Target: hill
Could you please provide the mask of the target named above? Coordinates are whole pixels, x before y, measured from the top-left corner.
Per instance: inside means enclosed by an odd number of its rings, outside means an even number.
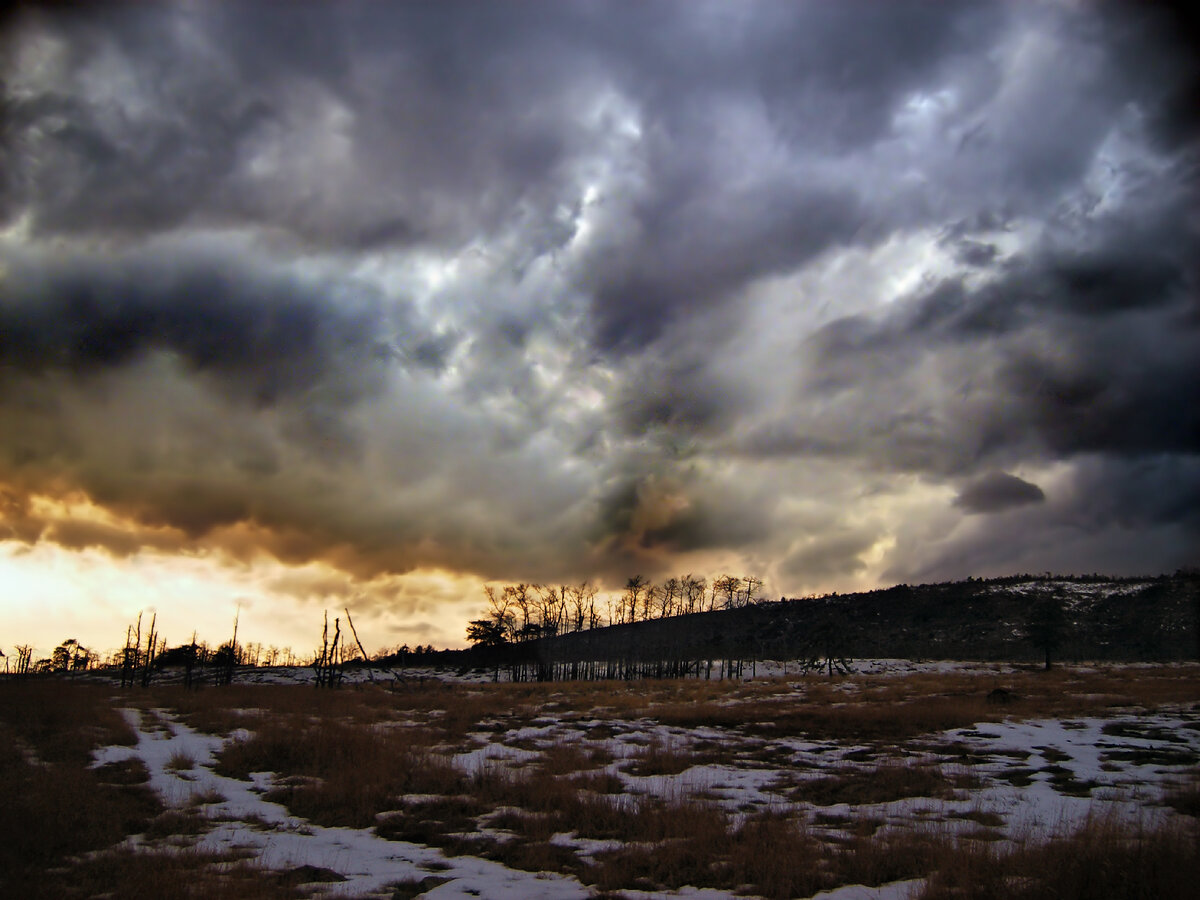
[[[738,668],[762,659],[795,660],[810,667],[837,665],[840,660],[873,657],[894,658],[1040,661],[1047,648],[1055,659],[1110,661],[1176,661],[1200,658],[1200,573],[1181,572],[1171,575],[1138,578],[1032,575],[892,587],[868,592],[776,601],[568,633],[493,649],[467,652],[475,662],[531,667],[525,677],[627,677],[707,674],[716,660]],[[1036,641],[1037,616],[1053,612],[1048,648]]]

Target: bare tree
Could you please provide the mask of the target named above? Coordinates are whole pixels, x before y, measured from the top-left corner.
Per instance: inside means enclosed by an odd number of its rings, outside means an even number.
[[[744,576],[742,580],[745,599],[745,604],[748,605],[752,604],[757,593],[762,587],[764,583],[763,579],[753,576]]]
[[[534,609],[533,604],[535,585],[524,583],[504,587],[505,593],[519,612],[521,617],[519,629],[517,633],[518,639],[523,640],[530,638],[534,630],[531,626],[531,613]]]
[[[584,630],[587,621],[586,612],[587,608],[588,590],[587,582],[582,582],[573,586],[569,589],[570,624],[575,632]]]
[[[535,603],[540,620],[540,636],[555,636],[561,631],[567,603],[567,590],[566,585],[558,588],[550,585],[538,587]]]
[[[584,581],[579,587],[580,591],[584,594],[585,620],[589,629],[594,629],[600,626],[600,616],[596,604],[597,588]]]
[[[507,587],[502,591],[497,591],[492,585],[486,585],[484,589],[488,602],[488,617],[496,626],[496,633],[502,636],[506,642],[515,640],[516,632],[515,616],[512,611],[514,606],[513,599],[513,592]]]
[[[370,659],[359,639],[348,608],[347,606],[344,610],[347,618],[348,623],[355,641],[356,645],[362,656],[362,660],[366,667],[367,676],[370,681],[374,682],[374,676],[369,664]]]
[[[257,668],[264,650],[261,642],[247,643],[244,648],[243,660],[243,664]]]
[[[647,580],[639,574],[628,579],[622,597],[622,621],[631,622],[636,621],[641,598],[648,585]]]
[[[689,573],[683,577],[683,586],[685,609],[687,613],[693,613],[702,608],[704,598],[707,588],[706,579],[694,577]]]
[[[127,626],[127,635],[122,655],[121,670],[121,687],[128,687],[133,685],[134,673],[138,667],[141,635],[141,624],[142,612],[139,611],[136,627],[136,636],[133,625]]]
[[[623,608],[623,597],[619,598],[610,593],[606,595],[605,601],[607,610],[607,622],[609,626],[617,624],[622,620]]]
[[[681,579],[677,577],[672,577],[662,584],[663,595],[661,599],[662,608],[661,617],[677,615],[682,604],[683,590],[683,584]]]
[[[660,604],[661,587],[653,583],[648,583],[643,593],[641,612],[641,620],[646,621],[653,618]]]
[[[225,655],[222,666],[217,676],[217,683],[227,685],[232,683],[235,668],[239,661],[239,649],[237,641],[237,636],[240,619],[240,604],[236,609],[232,637],[229,643],[229,652]]]
[[[331,640],[328,627],[328,614],[326,610],[324,617],[321,648],[316,655],[313,665],[316,676],[315,684],[317,688],[336,686],[340,679],[341,646],[340,623],[339,619],[335,618],[335,629]]]
[[[739,604],[740,596],[740,590],[742,579],[736,576],[728,575],[722,575],[713,581],[713,593],[723,598],[722,606],[726,609],[736,608]]]
[[[147,641],[147,649],[143,659],[141,678],[142,687],[148,687],[151,681],[155,656],[158,649],[158,637],[156,629],[156,613],[154,612]],[[140,632],[140,614],[139,616],[139,634]]]
[[[196,631],[194,630],[190,643],[187,648],[187,654],[185,658],[185,688],[190,689],[194,686],[193,679],[194,668],[196,664],[197,650],[196,635]]]

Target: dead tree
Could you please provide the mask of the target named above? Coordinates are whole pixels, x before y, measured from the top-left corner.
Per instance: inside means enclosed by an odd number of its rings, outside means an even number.
[[[196,632],[194,631],[191,641],[187,648],[188,652],[185,658],[185,688],[190,690],[194,686],[193,681],[193,673],[196,661],[197,646],[196,639]]]
[[[156,612],[152,617],[150,629],[147,639],[147,649],[142,661],[140,679],[141,685],[144,689],[149,686],[153,673],[153,668],[157,647],[158,635],[156,631]],[[139,634],[140,632],[140,615],[139,617]],[[139,641],[139,653],[140,651],[140,639]]]
[[[335,630],[331,641],[328,626],[328,615],[325,611],[321,648],[313,664],[316,676],[315,686],[319,688],[326,687],[335,687],[341,681],[340,660],[341,647],[340,620],[335,617]]]
[[[135,636],[133,625],[128,626],[126,641],[123,649],[121,685],[122,688],[133,686],[135,676],[139,663],[141,632],[141,624],[142,612],[138,613]]]
[[[18,677],[27,676],[30,668],[32,649],[32,645],[17,645],[15,649],[17,650],[17,660],[14,675]]]
[[[368,678],[373,684],[374,680],[373,670],[370,664],[370,660],[360,640],[350,614],[348,607],[345,610],[347,620],[356,644],[361,654]],[[394,681],[404,681],[401,675],[393,670],[389,665],[384,668],[392,677]]]

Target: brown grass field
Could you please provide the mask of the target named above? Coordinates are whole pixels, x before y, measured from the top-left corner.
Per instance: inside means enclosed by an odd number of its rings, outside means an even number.
[[[307,829],[354,828],[388,841],[435,848],[441,862],[365,896],[413,897],[453,879],[455,861],[473,856],[518,871],[555,873],[576,878],[580,896],[608,897],[705,887],[732,896],[805,897],[841,886],[904,883],[898,898],[1192,898],[1200,881],[1200,666],[1172,665],[834,678],[531,684],[400,683],[324,689],[276,685],[120,690],[102,683],[55,678],[0,682],[0,895],[7,897],[209,898],[339,896],[341,877],[318,864],[278,866],[249,845],[204,843],[224,825],[267,832],[280,825],[224,810],[220,784],[262,782],[262,801],[281,805]],[[139,756],[96,766],[94,752],[184,732],[223,737],[211,759],[187,748],[171,750],[155,778],[169,778],[183,793],[164,797]],[[1099,736],[1046,747],[996,743],[1026,722],[1062,725],[1054,734]],[[1033,814],[1058,797],[1071,815],[1049,822]],[[1010,704],[988,704],[987,693],[1001,684],[1016,696]]]

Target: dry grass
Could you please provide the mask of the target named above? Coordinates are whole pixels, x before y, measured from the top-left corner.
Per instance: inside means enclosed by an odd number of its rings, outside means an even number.
[[[10,737],[24,743],[41,762],[87,765],[93,748],[104,745],[135,745],[137,735],[116,709],[111,699],[113,693],[105,688],[57,679],[40,679],[27,681],[0,681],[0,725]]]
[[[739,828],[732,828],[727,820],[707,815],[697,820],[696,826],[672,840],[652,845],[634,844],[600,855],[588,875],[600,889],[631,888],[647,890],[675,889],[692,884],[727,890],[748,888],[752,893],[781,898],[805,896],[834,884],[831,874],[822,867],[828,849],[795,820],[774,813],[747,819]],[[694,810],[682,810],[685,815]]]
[[[675,742],[655,740],[631,756],[626,769],[629,773],[638,776],[676,775],[699,763],[696,756],[684,746]]]
[[[196,761],[188,754],[184,752],[174,752],[165,765],[166,769],[176,772],[184,772],[192,770],[196,766]]]
[[[470,852],[476,846],[475,842],[464,840],[462,835],[478,831],[478,818],[487,810],[486,806],[471,796],[452,796],[407,803],[400,808],[380,815],[375,834],[390,840],[399,840],[440,847],[449,853]]]
[[[136,736],[113,709],[125,704],[172,709],[197,730],[228,735],[241,728],[249,734],[228,743],[217,759],[220,773],[244,779],[254,772],[276,773],[270,797],[317,824],[375,828],[379,836],[440,847],[449,855],[471,853],[517,868],[571,873],[600,891],[676,889],[688,885],[775,897],[805,896],[841,885],[930,877],[927,897],[1098,897],[1091,878],[1106,859],[1145,876],[1109,877],[1113,897],[1177,897],[1196,880],[1196,825],[1144,831],[1094,821],[1078,834],[1015,849],[997,844],[1000,816],[980,809],[946,815],[986,826],[964,835],[950,824],[888,825],[878,810],[803,819],[807,806],[870,806],[916,797],[951,798],[976,785],[968,767],[981,760],[978,750],[927,736],[988,721],[1150,710],[1166,704],[1193,704],[1200,666],[1133,669],[1025,671],[1003,676],[938,675],[830,680],[808,677],[740,683],[709,681],[493,685],[395,684],[319,692],[307,687],[239,686],[190,692],[168,686],[126,695],[53,681],[0,686],[0,790],[13,799],[0,822],[0,883],[4,896],[141,896],[293,897],[312,872],[275,873],[197,853],[104,853],[67,866],[67,859],[141,831],[160,842],[183,841],[211,826],[201,803],[165,813],[145,788],[146,768],[135,762],[84,768],[95,745],[134,742]],[[665,799],[626,793],[615,766],[635,776],[673,776],[705,762],[796,771],[790,738],[866,745],[812,777],[783,779],[778,809],[744,815],[682,791]],[[538,757],[521,769],[497,762],[469,775],[451,765],[449,754],[483,731],[498,740],[516,728],[553,723],[558,731],[529,744]],[[1167,735],[1148,734],[1132,715],[1106,732],[1111,739],[1150,737],[1167,745],[1148,752],[1114,745],[1106,751],[1114,761],[1178,766],[1194,758]],[[600,742],[649,725],[725,728],[727,737],[696,741],[656,738],[622,761]],[[1092,785],[1075,779],[1066,760],[1045,749],[1037,754],[1059,789],[1086,795]],[[1200,812],[1198,780],[1166,793],[1165,804],[1188,817]],[[618,848],[588,856],[563,845],[562,835],[618,843]],[[942,762],[903,765],[895,759],[905,748],[935,753]],[[1001,685],[1019,698],[1006,706],[987,704],[986,694]],[[168,767],[187,772],[196,762],[181,753]],[[1016,765],[1007,773],[1015,783],[1029,778],[1029,767]],[[398,885],[397,896],[410,896],[421,884]],[[61,874],[40,883],[36,876],[51,869]]]
[[[1200,835],[1194,823],[1176,822],[1157,829],[1146,829],[1110,819],[1092,820],[1073,833],[1007,852],[985,844],[962,844],[934,870],[919,900],[948,900],[967,897],[983,900],[1055,900],[1068,897],[1074,900],[1188,900],[1195,897],[1200,871]]]
[[[0,683],[0,796],[5,800],[0,821],[0,892],[6,896],[49,896],[42,885],[44,873],[61,865],[68,857],[112,845],[132,833],[141,832],[161,808],[155,796],[142,784],[148,776],[142,763],[115,764],[97,769],[87,769],[93,748],[108,743],[134,744],[137,736],[114,709],[108,692],[83,685],[48,680],[17,683]]]
[[[217,772],[246,780],[252,772],[269,771],[290,779],[268,795],[268,799],[286,804],[294,813],[322,825],[370,827],[378,813],[394,807],[400,795],[412,793],[454,793],[461,789],[467,779],[448,762],[431,754],[425,742],[411,730],[381,729],[322,720],[298,726],[285,720],[267,719],[249,739],[230,742],[218,756]]]
[[[188,691],[178,686],[158,687],[147,695],[149,704],[173,709],[191,728],[207,733],[227,736],[241,728],[254,730],[260,721],[285,718],[295,722],[338,722],[349,725],[368,725],[400,721],[419,724],[426,744],[462,744],[471,731],[495,731],[497,719],[505,729],[528,725],[539,712],[547,687],[506,684],[467,686],[428,682],[363,684],[335,691],[320,691],[302,685],[236,685],[215,689]]]
[[[548,775],[567,775],[594,770],[605,766],[612,762],[613,756],[605,747],[580,747],[577,742],[565,743],[559,742],[543,748],[537,764],[541,772]]]
[[[1169,790],[1164,797],[1164,803],[1180,814],[1200,819],[1200,769],[1194,769],[1183,783]]]
[[[758,814],[742,821],[716,806],[683,796],[667,800],[633,796],[607,797],[578,793],[572,784],[498,769],[481,774],[470,794],[474,802],[458,809],[464,816],[451,824],[460,834],[478,823],[480,810],[502,805],[507,811],[487,818],[487,826],[512,832],[516,839],[503,843],[455,842],[456,852],[475,852],[517,867],[574,873],[602,890],[631,889],[658,890],[679,888],[689,884],[727,890],[744,889],[771,897],[806,896],[815,891],[854,881],[874,884],[924,870],[937,843],[902,831],[881,842],[866,837],[878,827],[876,821],[848,846],[832,846],[795,819],[781,813]],[[555,834],[621,842],[622,846],[583,863],[568,850],[547,843]],[[388,835],[415,839],[411,826],[403,832],[389,830]],[[420,820],[426,828],[431,823],[427,816]]]
[[[619,776],[606,771],[581,773],[570,777],[569,783],[578,789],[600,794],[618,794],[625,791],[625,783]]]
[[[966,727],[975,723],[1039,717],[1088,715],[1119,708],[1154,708],[1167,704],[1194,703],[1200,665],[1147,668],[1112,668],[1095,671],[1058,670],[1009,673],[1002,677],[971,674],[921,674],[885,679],[857,676],[833,683],[806,678],[757,683],[742,688],[740,702],[732,702],[728,694],[705,699],[702,692],[694,699],[648,705],[649,712],[661,723],[686,727],[713,726],[769,737],[797,736],[817,740],[904,741],[926,734]],[[1012,704],[987,704],[986,694],[1001,683],[1018,697]]]
[[[802,780],[788,795],[791,800],[821,806],[831,806],[839,804],[862,805],[888,803],[911,797],[946,799],[953,798],[962,782],[962,776],[948,776],[940,767],[931,765],[907,765],[900,761],[890,761],[871,768],[840,766],[833,774]]]
[[[81,860],[67,870],[42,873],[22,887],[22,892],[7,894],[33,900],[71,900],[104,896],[113,900],[160,900],[165,897],[205,900],[292,900],[306,895],[290,882],[286,873],[273,873],[247,861],[233,859],[229,855],[193,850],[136,851],[121,849]]]
[[[587,876],[602,889],[631,888],[647,890],[677,889],[689,884],[778,898],[803,897],[844,884],[876,885],[929,873],[952,848],[951,840],[941,833],[899,830],[871,838],[874,827],[861,830],[841,844],[832,844],[797,820],[781,812],[761,813],[734,825],[728,817],[710,816],[697,818],[695,809],[684,809],[679,812],[696,824],[676,838],[652,844],[635,843],[601,855]]]
[[[612,755],[587,742],[609,738],[622,727],[637,729],[644,719],[685,727],[714,726],[769,742],[750,749],[653,741],[630,758],[625,771],[635,775],[675,775],[710,759],[788,766],[790,750],[769,741],[792,737],[870,744],[856,758],[874,765],[841,765],[835,772],[795,783],[789,799],[815,805],[888,803],[912,797],[950,798],[974,784],[968,770],[891,761],[895,746],[927,735],[1008,718],[1097,712],[1115,707],[1150,707],[1189,698],[1192,685],[1181,670],[1077,673],[1063,670],[1004,676],[1018,700],[1000,707],[985,702],[997,679],[966,675],[921,675],[897,679],[855,678],[835,683],[809,678],[740,684],[694,681],[623,684],[494,685],[327,692],[316,705],[308,691],[276,699],[264,693],[240,700],[271,712],[255,724],[231,708],[220,712],[227,727],[254,727],[254,738],[231,745],[222,756],[223,771],[241,776],[262,769],[306,778],[282,786],[270,796],[319,823],[366,825],[376,820],[379,835],[438,846],[450,854],[473,853],[519,868],[573,873],[602,890],[676,888],[688,884],[781,897],[802,895],[848,883],[876,884],[951,870],[959,855],[973,862],[997,856],[994,830],[957,836],[943,827],[880,828],[881,820],[857,813],[838,820],[836,832],[816,832],[782,811],[742,818],[685,795],[666,801],[624,794],[622,780],[607,770]],[[570,740],[528,743],[540,756],[522,771],[496,764],[466,779],[448,766],[431,778],[424,771],[434,746],[464,741],[471,732],[499,733],[553,719],[581,730]],[[550,839],[561,833],[621,843],[621,848],[584,858]],[[977,761],[964,745],[931,748],[960,767]],[[1002,823],[994,813],[961,815],[990,828]],[[1087,790],[1063,767],[1060,788]],[[396,717],[410,724],[401,730],[369,727]],[[403,794],[439,795],[402,803]],[[209,716],[221,707],[206,700]]]
[[[97,779],[103,783],[113,785],[128,785],[143,784],[149,780],[149,772],[142,760],[134,758],[111,762],[96,767],[92,769]]]
[[[788,696],[751,699],[741,704],[718,703],[665,705],[655,711],[655,717],[664,724],[688,728],[719,727],[768,738],[799,737],[816,740],[902,741],[924,734],[960,728],[995,717],[995,707],[988,705],[983,697],[929,696],[902,698],[882,695],[875,696],[838,697],[834,702],[823,696]]]
[[[22,889],[69,856],[110,846],[129,834],[141,832],[160,809],[157,799],[144,785],[131,784],[105,784],[102,773],[66,763],[31,765],[12,744],[0,739],[0,796],[5,797],[5,808],[0,820],[0,873],[14,885],[2,892],[7,896],[22,896]]]
[[[191,807],[183,810],[169,809],[161,813],[148,823],[143,835],[150,839],[170,838],[185,835],[196,835],[205,833],[211,829],[212,824],[197,807]]]

